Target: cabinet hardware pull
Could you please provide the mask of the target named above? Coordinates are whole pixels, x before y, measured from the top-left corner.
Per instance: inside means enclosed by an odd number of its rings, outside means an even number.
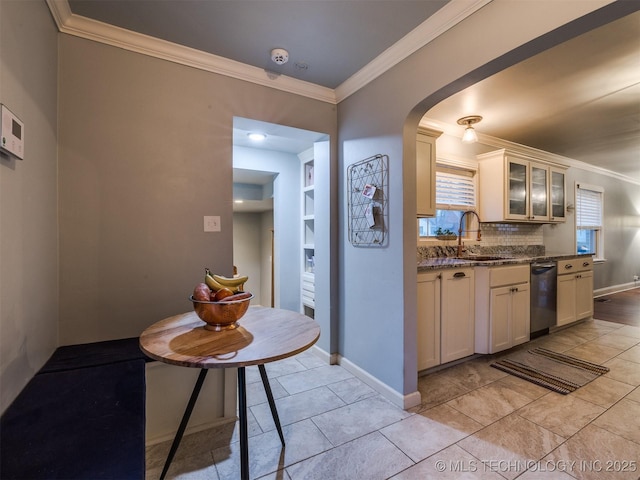
[[[566,269],[570,269],[574,266],[570,264],[566,264],[564,268]]]
[[[466,276],[464,272],[458,272],[454,274],[453,277],[457,278],[461,278]]]
[[[583,267],[586,267],[590,265],[589,262],[583,262]]]

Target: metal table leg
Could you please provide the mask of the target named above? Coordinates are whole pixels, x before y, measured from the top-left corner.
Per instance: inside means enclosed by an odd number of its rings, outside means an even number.
[[[285,446],[285,442],[278,414],[272,393],[272,392],[264,364],[258,365],[260,373],[265,390],[267,396],[273,419],[277,429],[282,445]]]
[[[248,442],[247,410],[246,391],[246,384],[245,367],[238,367],[238,392],[240,439],[240,452],[241,480],[249,480]]]
[[[198,397],[205,378],[208,371],[207,369],[201,369],[201,370],[182,418],[181,422],[173,442],[160,477],[160,480],[164,479],[179,445]]]

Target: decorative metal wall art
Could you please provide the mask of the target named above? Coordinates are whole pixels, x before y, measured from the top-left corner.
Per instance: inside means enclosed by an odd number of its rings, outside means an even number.
[[[350,165],[347,170],[348,223],[349,239],[352,245],[360,247],[379,247],[386,246],[386,234],[388,222],[388,155],[376,155]]]

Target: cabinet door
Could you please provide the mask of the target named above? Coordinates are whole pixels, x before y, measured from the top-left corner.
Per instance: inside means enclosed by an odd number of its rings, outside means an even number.
[[[549,220],[549,203],[548,199],[549,179],[549,172],[548,167],[530,163],[530,213],[529,211],[530,220],[543,221]]]
[[[511,159],[506,162],[507,174],[507,190],[506,194],[507,200],[505,217],[509,219],[520,220],[527,220],[529,215],[529,196],[528,192],[529,178],[528,166],[527,162],[521,162]]]
[[[491,349],[489,353],[494,353],[511,347],[511,324],[510,320],[511,312],[511,298],[512,294],[510,286],[492,288],[490,291]]]
[[[585,271],[576,274],[576,319],[580,319],[589,317],[593,315],[593,271]]]
[[[455,269],[442,272],[441,299],[441,364],[474,354],[475,307],[474,270],[470,269]]]
[[[576,279],[574,274],[567,274],[557,276],[557,325],[560,326],[570,323],[576,320]]]
[[[556,222],[561,222],[566,220],[565,214],[566,204],[565,172],[554,168],[550,168],[550,197],[551,205],[550,220]]]
[[[435,164],[436,160],[435,145],[436,138],[418,133],[416,145],[416,175],[417,216],[420,217],[431,217],[435,216],[436,209],[435,194]]]
[[[434,273],[419,274],[417,286],[417,349],[418,371],[420,371],[440,364],[440,272],[432,272]]]
[[[530,337],[530,286],[528,283],[513,285],[512,297],[511,320],[512,342],[511,346],[515,346],[529,341]]]

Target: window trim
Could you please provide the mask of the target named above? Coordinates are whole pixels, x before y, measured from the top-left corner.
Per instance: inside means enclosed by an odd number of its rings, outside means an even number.
[[[605,261],[604,252],[604,197],[605,191],[603,187],[596,185],[576,181],[574,189],[574,203],[575,207],[574,230],[574,238],[573,247],[577,254],[577,238],[578,230],[591,230],[595,231],[595,235],[596,251],[593,256],[595,262],[601,262]],[[592,226],[596,228],[579,228],[578,223],[579,214],[578,207],[578,193],[580,189],[600,193],[600,225]]]

